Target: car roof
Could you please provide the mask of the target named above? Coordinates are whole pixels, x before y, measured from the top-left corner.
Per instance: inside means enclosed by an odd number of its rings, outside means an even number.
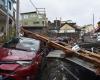
[[[40,44],[40,40],[38,40],[30,38],[24,37],[20,37],[19,43],[20,42],[31,42],[36,44]]]
[[[18,37],[22,40],[30,40],[39,41],[41,41],[36,39],[24,37]]]
[[[30,38],[24,37],[20,37],[20,38],[19,42],[16,46],[17,49],[20,45],[21,47],[21,44],[25,44],[26,45],[27,44],[31,45],[31,48],[33,44],[33,46],[37,51],[40,47],[40,40],[38,40]],[[24,46],[22,47],[26,48]]]

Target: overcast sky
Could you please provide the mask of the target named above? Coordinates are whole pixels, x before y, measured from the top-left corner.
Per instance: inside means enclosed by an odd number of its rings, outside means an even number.
[[[68,21],[66,20],[72,20],[72,21],[77,23],[79,25],[92,24],[93,22],[93,12],[95,16],[95,25],[100,19],[100,0],[32,0],[32,1],[35,5],[37,8],[46,8],[46,10],[47,16],[49,20],[53,20],[56,19],[57,16],[57,19],[61,19],[59,18],[62,17],[62,20]],[[29,1],[31,0],[20,0],[20,12],[26,12],[35,11],[35,9]]]

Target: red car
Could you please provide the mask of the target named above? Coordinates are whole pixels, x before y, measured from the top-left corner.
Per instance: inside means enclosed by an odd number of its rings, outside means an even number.
[[[33,39],[22,37],[18,38],[12,40],[4,45],[3,48],[0,48],[0,80],[34,80],[36,77],[39,71],[40,65],[42,58],[41,49],[40,51],[40,46],[41,42],[39,40]]]

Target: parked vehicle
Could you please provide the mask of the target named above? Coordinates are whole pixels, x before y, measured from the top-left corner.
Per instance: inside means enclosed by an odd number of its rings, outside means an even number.
[[[2,49],[1,47],[0,50],[0,80],[34,80],[36,78],[39,71],[39,70],[41,63],[42,58],[41,47],[40,48],[41,41],[34,39],[33,39],[22,37],[18,38],[15,38],[10,41],[9,42],[4,44]]]

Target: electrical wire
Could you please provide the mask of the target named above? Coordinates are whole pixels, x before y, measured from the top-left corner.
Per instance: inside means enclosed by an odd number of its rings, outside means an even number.
[[[29,1],[36,10],[37,12],[37,7],[35,5],[32,1],[33,0],[29,0]]]

